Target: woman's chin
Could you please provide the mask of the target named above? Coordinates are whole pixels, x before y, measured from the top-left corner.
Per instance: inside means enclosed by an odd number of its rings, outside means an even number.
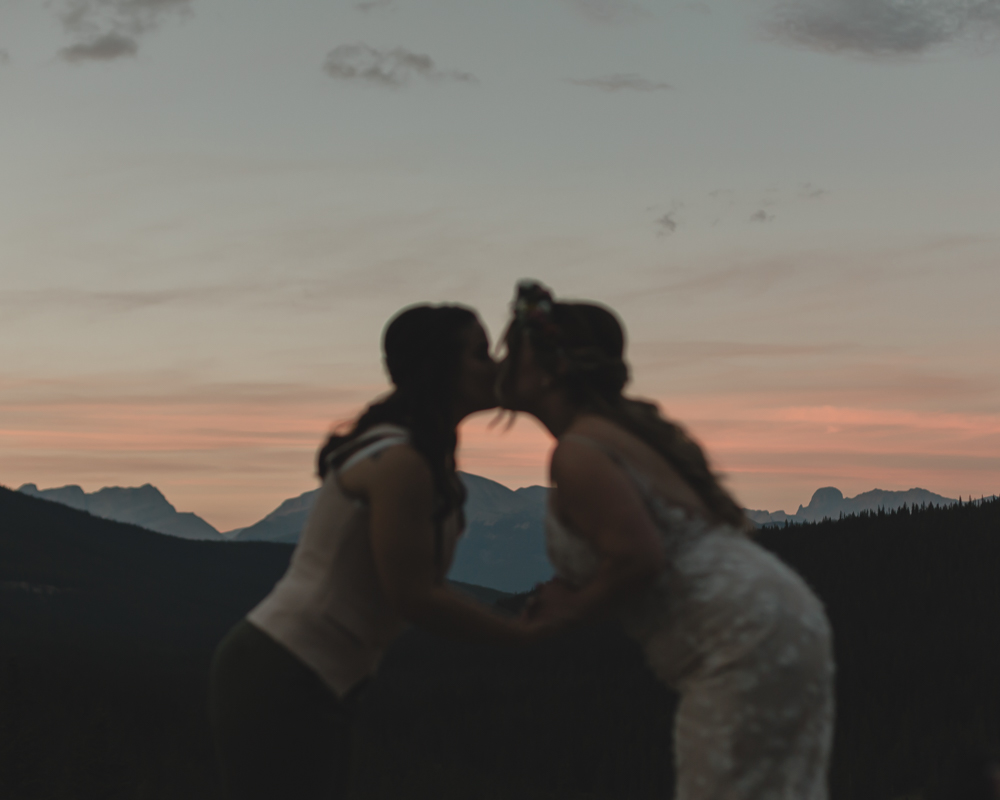
[[[526,403],[515,400],[505,400],[498,405],[498,408],[504,411],[514,413],[526,413],[531,414],[532,412],[531,404]]]
[[[466,407],[465,415],[475,414],[496,409],[499,404],[494,396],[480,398],[474,402],[470,401]]]

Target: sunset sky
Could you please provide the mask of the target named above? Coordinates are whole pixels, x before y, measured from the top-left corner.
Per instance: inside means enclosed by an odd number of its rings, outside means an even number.
[[[846,492],[922,487],[948,496],[994,494],[1000,486],[1000,0],[463,0],[0,0],[0,484],[158,486],[181,511],[195,511],[222,531],[253,523],[285,499],[315,487],[312,458],[326,431],[386,388],[378,347],[383,324],[401,305],[454,300],[477,307],[492,336],[500,334],[516,280],[537,277],[563,297],[599,300],[617,309],[628,329],[634,393],[656,399],[702,441],[744,506],[792,512],[822,485]],[[527,418],[505,434],[486,415],[465,425],[461,467],[514,487],[544,482],[549,439]]]

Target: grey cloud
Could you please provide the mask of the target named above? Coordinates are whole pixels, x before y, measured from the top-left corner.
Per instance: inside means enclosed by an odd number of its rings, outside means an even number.
[[[748,221],[752,222],[762,223],[771,221],[775,218],[773,214],[768,214],[763,208],[752,214]]]
[[[59,53],[63,59],[72,62],[91,60],[107,60],[136,55],[139,38],[155,29],[166,16],[190,13],[193,0],[61,0],[59,16],[65,30],[74,37],[74,41]]]
[[[0,65],[4,65],[10,63],[10,56],[7,50],[3,49],[0,49]]]
[[[969,37],[988,37],[1000,34],[1000,0],[782,0],[774,10],[767,27],[777,38],[815,49],[833,52],[853,52],[870,56],[892,56],[917,54],[936,46]]]
[[[64,0],[61,20],[66,29],[75,33],[94,35],[98,33],[110,31],[137,36],[155,29],[165,15],[190,12],[193,0]]]
[[[354,7],[358,10],[364,12],[390,7],[394,4],[395,0],[361,0],[361,2],[356,2]]]
[[[675,218],[675,212],[669,212],[655,221],[659,228],[660,235],[665,235],[675,232],[678,224]]]
[[[323,66],[325,72],[336,79],[349,80],[392,88],[402,87],[415,78],[434,81],[476,82],[475,77],[469,73],[438,69],[430,56],[414,53],[399,47],[382,52],[363,43],[339,45],[329,52]]]
[[[138,50],[138,43],[134,38],[115,33],[108,33],[86,42],[80,42],[60,50],[60,56],[64,61],[75,62],[93,60],[108,61],[123,57],[130,57],[135,56]]]
[[[672,85],[665,82],[651,80],[634,73],[614,74],[608,76],[585,79],[571,79],[569,83],[608,92],[614,92],[622,90],[628,90],[645,92],[666,91],[673,89]]]
[[[806,182],[800,186],[800,197],[804,199],[817,199],[828,194],[827,190],[808,182]]]

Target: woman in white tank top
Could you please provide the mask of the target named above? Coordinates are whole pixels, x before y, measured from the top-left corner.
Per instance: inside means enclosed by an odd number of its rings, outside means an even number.
[[[714,477],[699,446],[652,405],[621,395],[628,376],[621,325],[608,309],[588,303],[557,303],[539,284],[521,284],[506,342],[509,354],[501,366],[501,401],[505,407],[534,414],[558,440],[551,464],[552,489],[546,529],[548,551],[559,578],[541,590],[531,610],[538,618],[553,614],[581,619],[613,614],[642,646],[653,674],[682,695],[675,722],[676,800],[824,800],[833,726],[833,662],[829,627],[822,605],[798,575],[746,536],[744,513]]]
[[[552,622],[507,620],[452,590],[444,581],[463,523],[464,491],[455,471],[456,426],[466,415],[495,406],[496,365],[490,356],[488,339],[474,311],[458,306],[415,306],[401,312],[387,326],[382,343],[386,366],[394,385],[393,393],[369,406],[346,435],[333,435],[319,454],[320,493],[285,574],[269,595],[220,643],[213,661],[211,711],[225,794],[233,800],[344,797],[348,769],[351,707],[360,684],[373,672],[388,646],[408,622],[450,636],[513,644],[528,643],[554,627]]]

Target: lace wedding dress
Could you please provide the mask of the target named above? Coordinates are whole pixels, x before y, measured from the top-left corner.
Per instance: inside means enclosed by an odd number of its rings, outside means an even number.
[[[822,606],[801,578],[781,561],[729,526],[709,524],[663,502],[643,475],[613,451],[588,437],[572,436],[604,451],[631,476],[661,534],[668,565],[655,584],[621,610],[620,617],[627,632],[641,643],[653,673],[682,694],[675,722],[676,800],[824,800],[827,795],[827,770],[833,730],[833,660],[829,626]],[[577,586],[585,583],[597,572],[598,559],[588,544],[561,524],[550,509],[546,522],[547,550],[559,576]]]

